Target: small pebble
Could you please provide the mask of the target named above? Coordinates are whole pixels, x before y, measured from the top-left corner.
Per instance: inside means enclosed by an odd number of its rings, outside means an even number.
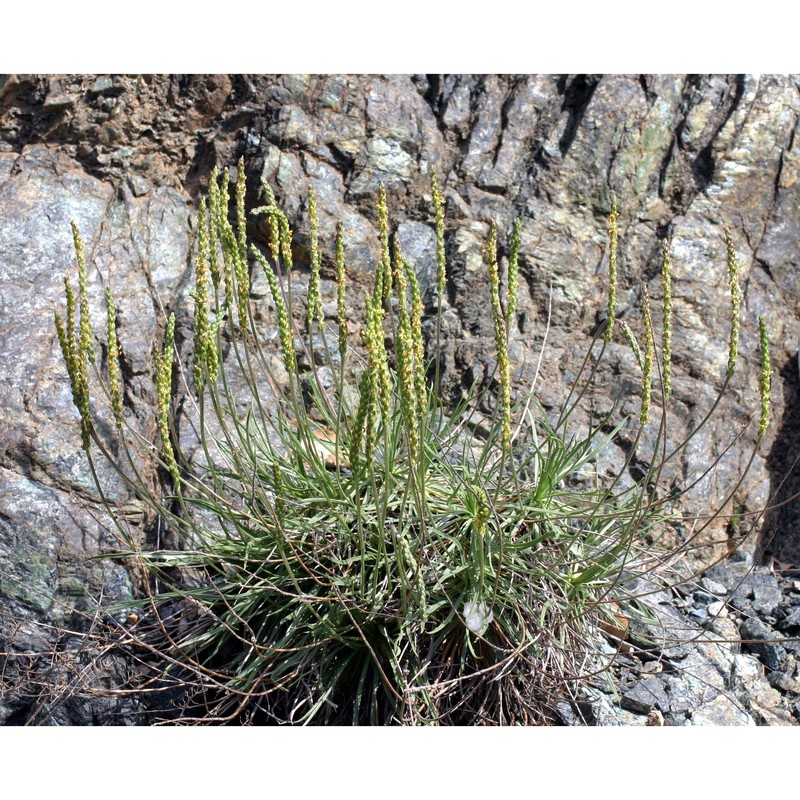
[[[708,604],[707,611],[710,616],[717,617],[728,617],[728,609],[726,603],[723,601],[717,601]]]
[[[727,595],[728,591],[724,584],[707,577],[701,580],[701,582],[706,591],[713,595],[720,596]]]
[[[139,197],[147,194],[150,188],[149,183],[142,176],[134,175],[128,179],[128,184],[134,196]]]
[[[112,79],[108,76],[102,76],[95,81],[91,91],[95,94],[101,94],[113,90],[114,87]]]
[[[654,709],[648,713],[646,720],[646,726],[664,726],[664,718],[662,713],[658,709]]]
[[[783,672],[771,672],[767,677],[769,683],[774,689],[778,689],[784,693],[791,693],[795,695],[800,694],[800,684],[793,678],[789,675]]]

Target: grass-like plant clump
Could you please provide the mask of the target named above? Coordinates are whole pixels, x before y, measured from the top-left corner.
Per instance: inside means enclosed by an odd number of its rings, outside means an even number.
[[[123,416],[113,296],[107,288],[107,370],[90,377],[107,399],[118,437],[112,448],[93,422],[89,364],[94,364],[83,248],[75,228],[79,301],[66,281],[66,323],[56,311],[56,324],[90,462],[101,452],[181,546],[145,551],[109,504],[119,528],[120,552],[150,575],[149,611],[134,640],[160,658],[162,677],[186,688],[187,719],[304,723],[529,723],[546,721],[548,702],[561,697],[573,681],[596,670],[598,627],[617,631],[633,578],[656,574],[666,557],[649,545],[669,515],[656,494],[660,470],[670,457],[663,447],[671,374],[671,258],[664,247],[662,360],[658,363],[649,300],[643,294],[643,343],[621,324],[641,369],[640,431],[656,414],[655,377],[663,376],[658,442],[643,480],[631,487],[620,479],[587,481],[578,477],[630,421],[593,420],[581,430],[572,419],[614,334],[617,269],[617,206],[611,209],[609,313],[559,414],[546,414],[531,395],[514,400],[508,343],[514,332],[521,223],[509,231],[508,258],[500,263],[500,232],[492,224],[484,252],[497,362],[493,419],[475,416],[483,398],[478,388],[456,408],[443,408],[439,400],[440,320],[447,277],[444,198],[434,173],[431,185],[437,245],[437,339],[425,346],[423,299],[416,273],[393,236],[386,195],[381,188],[377,211],[381,253],[363,313],[360,341],[351,341],[343,228],[338,225],[332,264],[337,286],[334,320],[323,316],[316,198],[308,193],[310,251],[306,306],[299,314],[293,294],[292,229],[266,184],[263,205],[250,213],[266,221],[266,248],[247,242],[244,167],[240,162],[233,199],[228,173],[214,175],[200,210],[195,268],[193,350],[185,369],[175,369],[175,317],[167,319],[163,345],[155,360],[158,443],[143,440]],[[254,270],[263,270],[270,291],[281,362],[253,315],[250,282]],[[182,452],[174,421],[176,385],[181,387],[201,447],[191,461]],[[738,270],[728,236],[733,319],[726,386],[736,362],[739,304]],[[767,430],[770,374],[766,330],[761,320],[763,359],[759,437]],[[149,492],[139,470],[144,455],[161,467],[164,493]],[[315,363],[313,347],[321,344],[326,360],[339,366],[327,384],[300,363]]]

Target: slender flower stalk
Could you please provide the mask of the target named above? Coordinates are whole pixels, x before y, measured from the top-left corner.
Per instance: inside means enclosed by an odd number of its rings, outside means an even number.
[[[80,319],[76,335],[76,299],[68,278],[64,278],[66,305],[66,326],[62,321],[60,315],[55,310],[55,323],[60,344],[69,375],[74,405],[79,412],[81,420],[82,447],[88,454],[92,427],[90,416],[90,404],[87,359],[94,360],[88,303],[86,269],[83,245],[76,225],[73,221],[72,228],[78,268]]]
[[[492,223],[489,236],[484,250],[489,276],[492,312],[494,323],[495,341],[498,363],[499,385],[499,400],[501,415],[501,449],[504,454],[509,454],[511,443],[511,404],[510,365],[508,355],[506,320],[504,318],[500,298],[500,289],[499,270],[497,258],[497,238],[496,225]]]
[[[265,180],[262,185],[268,201],[265,205],[252,210],[251,215],[266,214],[269,219],[269,245],[273,260],[277,264],[281,259],[287,276],[293,269],[293,259],[291,247],[292,231],[285,213],[277,207],[275,197],[269,185]]]
[[[285,509],[286,503],[285,498],[287,494],[284,483],[283,477],[278,460],[273,460],[271,468],[274,487],[275,497],[274,508],[279,521],[283,523],[285,515]]]
[[[618,247],[618,233],[617,224],[618,214],[616,198],[612,197],[608,231],[609,241],[609,277],[607,313],[608,321],[605,333],[605,343],[611,342],[613,336],[616,318],[617,289]]]
[[[228,216],[230,172],[225,170],[222,177],[219,195],[219,203],[211,225],[216,225],[222,252],[224,268],[225,298],[232,317],[232,308],[237,307],[239,327],[243,330],[246,328],[248,319],[248,303],[250,291],[249,272],[246,257],[242,257],[240,246],[241,242],[229,221]],[[242,170],[236,186],[236,198],[238,226],[243,230],[247,227],[243,216],[244,190],[244,171]],[[242,203],[240,215],[239,204]]]
[[[731,297],[731,327],[729,345],[729,356],[726,377],[731,378],[735,371],[738,355],[738,346],[740,326],[741,291],[739,281],[741,270],[737,260],[731,231],[727,226],[724,230],[728,271],[728,281]]]
[[[216,206],[211,224],[217,228],[220,247],[222,253],[225,300],[232,323],[233,319],[233,309],[239,305],[234,283],[235,265],[234,260],[238,254],[238,247],[235,236],[228,220],[229,193],[228,188],[230,180],[229,169],[222,172]]]
[[[415,418],[417,425],[421,426],[427,410],[426,405],[427,394],[424,343],[422,328],[423,305],[419,283],[416,274],[410,264],[401,256],[401,263],[411,291],[411,305],[409,313],[411,342],[413,347],[414,367],[414,377],[416,389],[416,399]]]
[[[318,220],[316,200],[313,188],[309,186],[308,193],[309,225],[310,229],[310,270],[308,288],[307,317],[307,328],[310,333],[314,319],[321,326],[324,320],[320,288],[320,270],[322,257],[319,249]]]
[[[268,232],[268,244],[274,262],[277,263],[279,259],[281,250],[281,244],[280,225],[278,216],[280,212],[277,206],[275,195],[270,185],[266,180],[262,180],[262,187],[266,200],[266,204],[251,211],[252,216],[264,213],[268,214],[269,223]]]
[[[381,184],[379,189],[378,212],[378,223],[381,251],[381,258],[379,268],[381,274],[382,292],[382,298],[385,299],[389,296],[392,288],[392,280],[391,257],[389,242],[390,230],[388,206],[386,192],[384,184]]]
[[[207,210],[204,197],[200,202],[200,223],[198,233],[198,251],[195,264],[195,287],[194,298],[195,302],[194,325],[194,376],[195,386],[199,395],[202,390],[204,375],[203,371],[204,367],[208,368],[208,354],[209,346],[214,346],[214,338],[211,334],[208,311],[208,243],[207,228],[205,222]]]
[[[437,174],[435,168],[431,172],[431,191],[434,213],[437,248],[437,301],[436,324],[436,335],[434,347],[435,361],[434,388],[434,397],[438,396],[440,391],[441,345],[442,306],[447,282],[447,271],[445,245],[445,199],[438,185]]]
[[[292,236],[292,231],[287,218],[283,212],[275,212],[278,219],[280,234],[280,251],[281,257],[288,280],[289,276],[293,269],[293,258],[291,246]]]
[[[369,367],[372,390],[385,420],[389,419],[391,399],[391,378],[388,365],[388,358],[385,347],[383,322],[384,314],[380,298],[376,293],[367,303],[365,338],[365,346],[369,355]]]
[[[438,185],[437,173],[434,167],[431,173],[431,184],[432,202],[434,210],[437,247],[437,296],[442,299],[446,285],[446,261],[444,231],[445,199]]]
[[[377,444],[377,407],[384,399],[381,394],[381,384],[378,369],[375,363],[374,347],[370,351],[370,363],[367,371],[369,387],[365,409],[366,417],[364,424],[364,456],[366,464],[371,464],[374,458]],[[368,310],[368,327],[370,323]]]
[[[506,314],[507,332],[510,337],[511,330],[507,328],[512,324],[516,310],[519,275],[518,259],[521,242],[521,218],[516,218],[511,237],[508,268],[508,293],[506,309]]]
[[[65,363],[71,383],[74,396],[74,383],[73,379],[74,371],[74,365],[72,349],[68,334],[58,310],[54,308],[54,320],[58,338]]]
[[[337,316],[340,369],[344,370],[345,360],[347,351],[348,329],[346,302],[346,278],[343,227],[342,223],[338,222],[336,228],[335,257],[335,273],[337,288]]]
[[[761,367],[759,385],[761,408],[758,433],[759,439],[765,435],[770,421],[771,366],[771,362],[769,350],[769,338],[765,318],[760,314],[758,319],[760,340]]]
[[[60,316],[56,309],[56,326],[62,350],[70,377],[76,406],[80,407],[75,396],[75,391],[78,383],[77,379],[80,369],[78,361],[80,352],[75,331],[75,300],[74,293],[66,275],[64,281],[66,305],[66,327],[62,324]]]
[[[115,422],[118,429],[122,429],[123,421],[123,411],[119,363],[120,351],[116,333],[116,309],[110,285],[105,286],[105,295],[107,310],[108,375],[109,381],[109,390]]]
[[[662,365],[663,388],[665,401],[670,398],[672,389],[671,382],[672,350],[672,301],[671,278],[672,268],[669,250],[669,243],[665,241],[663,245],[663,257],[661,279],[662,283],[663,305]]]
[[[249,316],[248,307],[250,288],[249,269],[245,250],[243,255],[243,244],[246,248],[246,218],[244,208],[246,188],[244,166],[240,161],[235,193],[237,231],[235,231],[228,218],[230,172],[226,169],[219,178],[216,168],[212,173],[208,201],[208,221],[206,231],[201,231],[205,224],[205,214],[201,213],[200,235],[207,238],[203,248],[207,254],[207,268],[210,272],[215,293],[222,277],[224,285],[225,305],[229,319],[234,320],[234,308],[237,308],[239,328],[245,330]],[[222,258],[222,276],[219,271],[218,257],[220,251]],[[209,350],[207,356],[212,363],[217,355]],[[206,355],[201,353],[201,364]],[[209,366],[210,373],[215,371]]]
[[[92,337],[87,285],[87,273],[84,246],[76,223],[72,221],[72,228],[78,271],[79,293],[80,327],[80,350],[85,353],[91,363],[95,363],[95,357]]]
[[[207,280],[210,273],[213,291],[218,291],[220,276],[218,262],[218,230],[215,222],[218,200],[217,171],[214,167],[209,188],[208,201],[201,199],[198,232],[198,253],[195,268],[196,275],[195,342],[195,384],[199,394],[203,379],[202,368],[205,364],[209,381],[216,382],[219,370],[219,359],[217,349],[217,332],[224,319],[224,313],[218,308],[213,325],[209,322],[208,311],[208,301],[209,295]]]
[[[626,322],[622,321],[621,323],[621,327],[625,337],[634,354],[640,369],[644,370],[644,363],[642,351],[632,331]]]
[[[646,288],[643,288],[642,297],[642,309],[645,337],[645,344],[643,358],[642,393],[640,423],[643,427],[650,421],[651,396],[652,392],[652,377],[654,354],[654,336],[650,306],[649,298]]]
[[[55,323],[58,337],[70,381],[73,402],[80,415],[81,423],[82,447],[87,453],[90,445],[90,436],[91,428],[87,369],[85,352],[80,349],[75,330],[75,296],[66,276],[64,280],[66,301],[66,327],[57,310],[54,311]]]
[[[284,365],[289,375],[294,375],[297,369],[297,365],[293,338],[288,313],[277,278],[268,261],[255,246],[251,245],[251,251],[262,267],[266,275],[275,307],[278,320],[279,335],[284,358]]]
[[[237,173],[237,180],[235,194],[237,217],[237,237],[234,248],[233,232],[226,218],[225,222],[231,239],[229,246],[233,248],[232,257],[236,280],[237,297],[239,321],[242,332],[246,328],[249,314],[248,307],[250,292],[250,281],[247,254],[246,219],[245,206],[246,183],[243,157],[239,162]]]
[[[366,324],[364,336],[364,344],[369,354],[369,370],[372,383],[373,398],[379,405],[385,420],[388,421],[391,405],[391,380],[384,338],[384,321],[385,317],[384,300],[388,297],[392,282],[390,254],[388,240],[389,230],[388,210],[384,188],[381,184],[379,203],[379,227],[381,238],[381,259],[376,269],[372,295],[366,299]],[[374,409],[370,407],[367,420],[367,443],[370,436],[370,423]]]
[[[246,180],[244,158],[241,157],[237,166],[237,180],[235,193],[237,217],[238,251],[240,262],[246,264],[248,252],[247,243],[245,202],[246,194]]]
[[[216,292],[220,283],[220,272],[218,258],[219,243],[215,221],[219,212],[220,203],[219,178],[218,168],[215,166],[212,170],[209,183],[208,206],[208,231],[209,265],[213,286]],[[204,223],[204,217],[201,215],[201,227]]]
[[[176,491],[180,491],[180,475],[170,437],[170,408],[171,404],[175,317],[173,312],[169,318],[166,331],[163,354],[155,353],[156,381],[158,412],[158,425],[163,451],[164,460],[173,480]]]
[[[66,340],[69,348],[70,363],[77,375],[77,361],[80,351],[75,331],[76,319],[75,313],[76,307],[74,292],[68,279],[65,275],[64,280],[66,307],[66,332],[67,336]]]
[[[396,238],[395,239],[394,280],[398,301],[398,316],[396,342],[399,378],[400,406],[408,439],[409,455],[412,464],[417,462],[419,447],[419,423],[418,416],[419,400],[415,366],[416,354],[412,324],[408,306],[408,281],[405,262]]]
[[[369,408],[374,402],[371,389],[372,385],[370,380],[369,367],[362,374],[359,384],[359,403],[356,415],[351,432],[349,455],[349,463],[354,466],[359,462],[361,447],[364,436],[364,428],[367,420]]]

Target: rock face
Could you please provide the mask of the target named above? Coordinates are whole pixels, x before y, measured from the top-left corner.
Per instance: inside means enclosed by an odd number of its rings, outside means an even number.
[[[800,447],[800,215],[800,79],[782,76],[61,76],[0,75],[0,652],[7,652],[0,703],[0,721],[87,725],[140,721],[138,699],[103,692],[123,685],[130,664],[95,647],[93,625],[116,625],[135,589],[122,567],[107,560],[86,561],[116,544],[80,445],[79,429],[52,321],[53,309],[63,304],[63,275],[74,270],[70,222],[76,220],[86,244],[95,329],[103,330],[103,287],[109,282],[117,295],[127,409],[144,438],[155,439],[151,352],[169,311],[175,309],[182,342],[192,303],[187,290],[197,196],[206,189],[211,168],[247,160],[250,205],[257,202],[261,176],[270,182],[296,233],[296,260],[301,273],[308,261],[306,189],[313,185],[320,211],[320,236],[328,268],[336,222],[344,221],[349,271],[356,286],[366,286],[376,263],[378,186],[385,183],[393,222],[424,286],[430,287],[436,259],[428,177],[435,166],[447,198],[449,275],[442,354],[447,399],[491,379],[495,347],[481,250],[492,220],[498,224],[503,259],[514,218],[522,217],[521,286],[511,354],[516,385],[529,388],[544,346],[537,396],[546,411],[558,411],[605,310],[608,261],[606,230],[612,194],[620,207],[620,284],[618,314],[641,337],[640,298],[645,287],[658,308],[662,239],[670,236],[673,266],[673,394],[669,441],[676,444],[705,417],[724,381],[730,310],[723,226],[732,227],[744,294],[738,371],[714,418],[661,477],[692,488],[685,496],[689,509],[751,512],[800,491],[800,476],[790,471]],[[620,412],[638,417],[637,371],[629,348],[620,337],[610,344],[592,401],[598,414],[618,400]],[[771,334],[774,424],[732,499],[728,496],[755,445],[754,424],[727,450],[758,406],[758,314],[765,315]],[[800,567],[800,512],[796,500],[757,518],[750,547]],[[152,536],[146,514],[98,458],[107,498],[143,537]],[[721,555],[751,530],[750,523],[718,521],[707,530]],[[606,454],[609,464],[623,463],[628,439]]]

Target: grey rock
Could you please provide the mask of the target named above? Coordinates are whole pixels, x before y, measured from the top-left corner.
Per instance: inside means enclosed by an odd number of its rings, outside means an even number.
[[[624,693],[620,700],[621,708],[640,714],[648,714],[656,707],[663,712],[669,711],[669,700],[664,681],[657,677],[649,677],[636,683],[633,688]]]
[[[725,593],[729,593],[739,588],[751,573],[752,569],[749,565],[739,562],[728,562],[727,561],[712,566],[705,574],[704,581],[709,579],[719,586],[723,587]]]
[[[110,76],[101,76],[96,79],[92,85],[91,92],[96,95],[108,94],[116,90],[114,82]]]
[[[717,601],[715,602],[709,603],[706,609],[707,613],[713,617],[726,617],[728,614],[728,607],[724,601]]]
[[[603,692],[596,689],[589,689],[586,693],[591,704],[591,708],[594,724],[598,726],[608,727],[646,725],[646,715],[629,711],[620,707],[613,698]]]
[[[739,643],[740,639],[738,626],[735,622],[723,613],[718,616],[712,617],[707,621],[706,626],[708,630],[714,638],[718,638],[727,643],[730,648],[731,652],[735,653],[739,651],[740,647]],[[722,610],[727,612],[727,609]]]
[[[715,582],[719,582],[730,594],[729,601],[739,609],[751,609],[760,614],[771,614],[782,600],[782,593],[777,579],[765,567],[755,567],[743,562],[727,562],[716,565],[709,570],[708,574]]]
[[[800,683],[787,672],[771,672],[767,677],[768,681],[772,687],[779,690],[784,693],[796,694],[800,694]]]
[[[781,622],[780,625],[781,630],[790,631],[794,633],[798,629],[800,629],[800,605],[794,607],[790,607],[786,615]]]
[[[738,705],[725,695],[718,695],[717,697],[692,711],[690,718],[683,724],[695,726],[731,726],[754,725],[755,723],[752,717]]]
[[[68,110],[74,106],[75,102],[73,98],[69,96],[59,95],[48,95],[42,104],[42,108],[45,113],[56,113]]]
[[[701,579],[701,583],[705,590],[711,594],[716,599],[722,598],[727,594],[729,590],[724,583],[718,581],[706,576]]]
[[[731,603],[740,608],[744,608],[751,604],[754,611],[762,615],[771,614],[781,601],[782,593],[777,581],[773,575],[754,572],[746,577],[741,584],[733,593],[730,599]]]
[[[649,620],[644,617],[633,619],[630,626],[629,639],[632,645],[653,654],[666,656],[675,659],[682,658],[694,648],[690,640],[699,633],[700,629],[697,624],[672,606],[664,603],[649,605],[649,614],[655,619]]]
[[[785,649],[776,639],[784,638],[778,633],[756,618],[747,617],[743,623],[740,630],[743,650],[757,654],[768,670],[780,671],[787,660],[787,654]]]
[[[562,701],[556,704],[555,709],[562,721],[564,725],[571,726],[581,726],[582,721],[576,713],[570,703]]]
[[[140,197],[146,194],[150,189],[149,183],[142,177],[138,175],[134,175],[129,178],[128,183],[132,192],[135,197]]]

